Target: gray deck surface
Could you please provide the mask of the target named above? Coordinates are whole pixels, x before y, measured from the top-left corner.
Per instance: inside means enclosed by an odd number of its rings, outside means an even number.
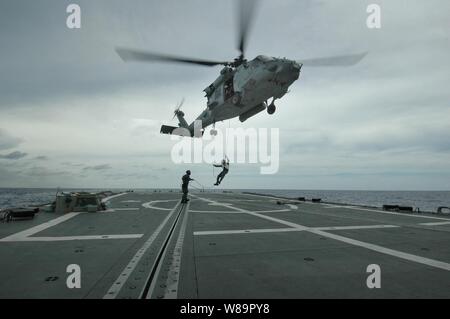
[[[147,287],[147,297],[156,298],[420,298],[450,298],[450,218],[438,215],[393,213],[361,208],[309,203],[294,203],[290,205],[277,205],[275,198],[233,193],[191,193],[191,201],[176,218],[180,194],[173,192],[152,193],[129,193],[109,200],[109,211],[96,213],[83,213],[60,216],[49,213],[40,213],[32,220],[0,224],[0,298],[139,298],[151,276],[152,284]],[[77,263],[81,268],[81,289],[69,289],[66,285],[66,266]],[[381,268],[381,289],[369,289],[365,283],[369,274],[365,270],[369,264],[378,264]],[[168,237],[167,246],[162,245]]]

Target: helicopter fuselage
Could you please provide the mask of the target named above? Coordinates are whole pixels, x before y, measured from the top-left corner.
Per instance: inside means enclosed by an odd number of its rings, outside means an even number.
[[[199,137],[203,136],[204,128],[217,122],[237,117],[243,122],[266,109],[269,114],[273,114],[277,111],[274,101],[283,97],[288,92],[289,86],[298,79],[303,65],[316,67],[331,66],[351,66],[356,64],[366,56],[368,52],[356,54],[304,59],[295,61],[286,59],[274,58],[261,55],[247,62],[245,53],[248,42],[248,36],[252,20],[255,15],[256,1],[239,0],[239,14],[237,40],[237,48],[240,52],[239,56],[232,61],[222,61],[207,59],[186,57],[118,47],[116,51],[124,61],[145,62],[162,62],[179,63],[212,67],[221,65],[225,66],[216,80],[204,90],[207,98],[207,107],[191,125],[187,123],[181,110],[182,103],[175,109],[174,114],[179,120],[178,127],[162,125],[160,134],[172,134],[184,136]],[[212,135],[217,134],[216,130],[211,130]],[[272,98],[271,104],[267,102]]]
[[[217,122],[237,117],[243,122],[267,108],[267,101],[272,98],[274,100],[279,99],[287,93],[290,85],[296,81],[299,77],[302,65],[295,61],[284,59],[280,59],[263,56],[259,56],[251,61],[243,63],[236,68],[226,67],[222,70],[220,76],[209,86],[204,91],[208,99],[206,108],[195,121],[202,120],[202,129]],[[188,127],[191,132],[194,128],[194,122]],[[182,124],[183,117],[179,116],[180,124]]]

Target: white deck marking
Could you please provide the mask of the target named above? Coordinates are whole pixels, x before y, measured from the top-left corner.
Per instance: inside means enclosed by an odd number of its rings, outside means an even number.
[[[194,210],[190,210],[190,212],[201,213],[221,214],[245,214],[248,212],[236,211],[208,211]],[[272,213],[285,212],[289,212],[293,210],[289,209],[281,209],[279,210],[270,210],[258,211],[254,211],[252,212],[259,213]]]
[[[392,225],[368,225],[366,226],[339,226],[319,227],[312,227],[309,229],[322,230],[349,230],[368,229],[374,229],[393,228],[399,228],[402,226]]]
[[[0,239],[0,243],[5,241],[9,242],[14,241],[20,241],[23,239],[28,237],[45,230],[51,227],[55,226],[72,218],[80,214],[79,212],[72,212],[74,213],[69,213],[41,224],[28,229],[9,236],[2,239]]]
[[[243,214],[242,212],[236,211],[210,211],[194,210],[189,211],[193,213],[208,214]]]
[[[272,213],[285,212],[289,212],[293,210],[291,209],[282,209],[278,210],[267,210],[255,211],[251,211],[249,212],[256,213],[260,213],[258,214],[265,213]]]
[[[253,199],[255,200],[249,199],[227,199],[227,201],[236,202],[260,202],[259,200]]]
[[[209,205],[217,206],[230,207],[234,210],[232,211],[228,211],[206,210],[190,210],[191,213],[201,213],[222,214],[238,214],[247,213],[250,211],[245,211],[245,212],[237,210],[233,208],[232,204],[226,203],[220,203],[212,201],[208,203],[210,204]],[[163,211],[171,210],[170,208],[166,208],[154,206],[155,203],[162,202],[166,202],[175,201],[177,200],[159,200],[155,201],[152,201],[141,204],[144,208],[160,210],[165,210]],[[255,211],[255,213],[266,213],[287,212],[292,210],[290,209],[281,209],[279,210],[271,210],[259,211]],[[294,205],[290,205],[296,208],[295,209],[299,208],[298,207]],[[195,198],[197,196],[191,195]]]
[[[325,207],[322,208],[326,209],[341,208],[345,207],[346,208],[357,208],[359,207],[351,206],[347,206],[337,205],[325,204],[321,204]]]
[[[154,205],[152,204],[161,202],[165,203],[173,201],[180,201],[178,200],[154,200],[156,201],[152,201],[144,203],[142,205],[144,208],[160,210],[166,211],[170,211],[173,209],[169,208],[166,208],[154,206]]]
[[[1,239],[0,238],[0,242],[52,242],[63,241],[86,240],[95,240],[118,239],[130,239],[139,238],[143,236],[143,234],[118,234],[96,235],[74,236],[61,236],[53,237],[49,236],[37,237],[39,236],[33,237],[32,236],[49,228],[53,227],[70,219],[80,214],[86,214],[83,212],[71,212],[46,222],[25,230]]]
[[[364,242],[346,237],[326,232],[322,230],[311,228],[301,225],[270,217],[270,221],[271,220],[279,223],[285,225],[296,228],[319,235],[323,237],[327,237],[333,239],[352,245],[365,248],[371,250],[403,259],[445,270],[450,271],[450,264],[436,260],[431,259],[395,250],[384,247],[377,245]],[[267,216],[262,215],[255,213],[250,213],[248,214],[266,219],[269,219]],[[231,206],[226,206],[231,208],[245,212],[245,210],[243,209]],[[216,202],[208,199],[194,196],[202,200],[212,202]],[[425,217],[424,215],[419,217]]]
[[[266,233],[288,232],[303,231],[308,230],[303,228],[274,228],[270,229],[257,229],[235,230],[231,230],[209,231],[197,231],[193,233],[195,236],[209,235],[238,234]],[[345,230],[370,229],[393,228],[398,228],[401,226],[389,225],[365,225],[361,226],[342,226],[320,227],[311,227],[307,229],[324,230]]]
[[[26,237],[14,239],[6,240],[1,240],[4,242],[50,242],[65,241],[88,240],[97,240],[120,239],[132,239],[141,238],[144,234],[125,234],[121,235],[96,235],[76,236],[72,236],[50,237]]]
[[[381,253],[396,257],[418,263],[437,268],[445,270],[450,271],[450,264],[436,260],[431,259],[391,249],[381,246],[369,243],[364,242],[339,235],[326,232],[320,230],[310,229],[309,232],[325,237],[333,239],[349,244],[361,247]]]
[[[276,218],[264,215],[262,215],[258,213],[251,212],[247,212],[247,214],[262,218],[268,220],[285,225],[290,227],[302,229],[307,229],[307,227],[305,226],[290,222]]]
[[[140,260],[151,246],[163,228],[179,206],[180,204],[180,200],[158,227],[147,240],[130,261],[112,285],[106,294],[102,299],[115,299],[133,271],[137,265]]]
[[[297,224],[282,220],[272,217],[264,215],[262,215],[259,213],[253,212],[237,207],[234,206],[230,204],[222,204],[222,206],[242,212],[251,215],[255,216],[272,221],[283,224],[290,227],[297,228],[304,228],[306,227]],[[214,203],[217,205],[221,205],[221,203],[216,201],[200,197],[195,195],[190,195],[204,201]]]
[[[100,201],[103,203],[106,203],[112,199],[128,194],[129,193],[121,193],[119,194],[114,195],[107,197],[106,197]]]
[[[433,226],[446,225],[450,224],[450,221],[446,222],[439,222],[425,223],[421,223],[418,225]]]
[[[195,236],[214,235],[236,234],[240,234],[261,233],[266,233],[287,232],[295,232],[302,231],[305,229],[291,228],[274,228],[270,229],[259,229],[237,230],[231,230],[209,231],[197,231],[193,233]]]
[[[113,209],[106,209],[108,210],[97,211],[97,213],[112,213],[116,211]]]

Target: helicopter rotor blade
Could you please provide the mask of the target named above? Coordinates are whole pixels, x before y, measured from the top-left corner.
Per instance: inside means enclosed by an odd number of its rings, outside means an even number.
[[[184,104],[185,100],[184,96],[179,104],[178,109],[179,111]]]
[[[174,112],[174,116],[173,116],[172,120],[175,119],[175,118],[179,112],[185,101],[185,97],[184,99],[183,97],[180,103],[179,102]]]
[[[116,48],[116,51],[123,61],[128,62],[128,61],[143,62],[152,62],[156,61],[163,62],[168,62],[183,63],[199,65],[206,66],[229,65],[229,62],[195,59],[176,56],[162,54],[135,50],[123,48]]]
[[[351,66],[356,64],[360,62],[368,53],[367,51],[363,53],[350,55],[336,56],[320,58],[316,58],[296,61],[305,66],[319,67],[334,66]]]
[[[238,48],[241,53],[241,59],[244,59],[245,53],[247,43],[248,33],[254,17],[255,13],[259,0],[239,0],[239,10],[238,14],[239,18]]]

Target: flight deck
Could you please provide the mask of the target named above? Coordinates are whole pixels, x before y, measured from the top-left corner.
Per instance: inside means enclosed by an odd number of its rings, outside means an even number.
[[[316,298],[450,298],[450,217],[443,215],[393,212],[372,208],[284,200],[274,197],[230,192],[218,193],[198,192],[190,193],[190,200],[186,205],[180,202],[181,194],[177,192],[132,192],[113,196],[107,199],[107,210],[94,213],[74,212],[61,215],[41,212],[34,219],[0,224],[0,298],[75,298],[120,299],[124,298],[181,299]],[[371,265],[379,266],[380,288],[369,288],[367,281],[371,273],[367,268]],[[80,288],[70,287],[71,265],[79,266]]]

